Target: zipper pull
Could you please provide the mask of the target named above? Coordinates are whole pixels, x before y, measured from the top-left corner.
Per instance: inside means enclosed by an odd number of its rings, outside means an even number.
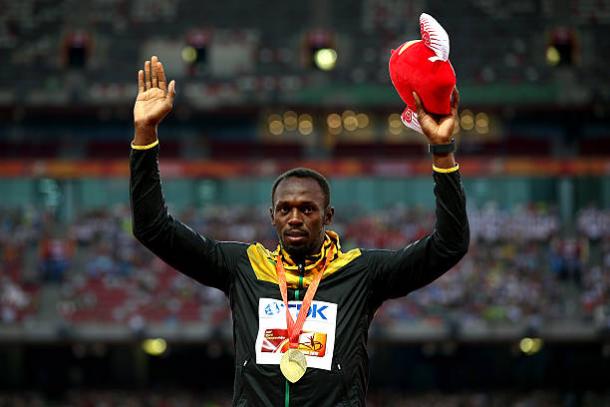
[[[248,363],[248,360],[245,360],[243,364],[243,368],[244,366],[245,368]]]
[[[298,269],[299,273],[301,276],[304,275],[304,268],[303,263],[298,263]]]
[[[337,367],[339,371],[342,369],[340,363],[337,363]]]

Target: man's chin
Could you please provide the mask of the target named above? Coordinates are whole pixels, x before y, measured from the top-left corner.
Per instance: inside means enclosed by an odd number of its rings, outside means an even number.
[[[296,244],[291,244],[284,242],[283,243],[283,247],[286,252],[293,258],[298,257],[304,257],[310,254],[310,249],[311,251],[310,245],[304,244],[294,245]]]

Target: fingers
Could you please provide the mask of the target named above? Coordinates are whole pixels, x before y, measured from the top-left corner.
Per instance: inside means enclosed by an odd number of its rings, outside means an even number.
[[[157,65],[158,81],[158,85],[162,90],[167,91],[167,85],[166,78],[164,70],[163,65],[160,61]]]
[[[151,75],[151,65],[150,61],[146,61],[145,64],[144,68],[145,78],[145,84],[146,90],[148,90],[152,88]]]
[[[167,79],[164,70],[163,65],[159,60],[157,56],[152,56],[150,61],[145,61],[144,70],[140,70],[138,73],[138,88],[140,92],[143,92],[153,88],[159,88],[162,90],[170,93],[171,101],[173,104],[173,98],[175,95],[175,81],[171,81],[174,83],[172,90],[168,90]],[[170,87],[172,86],[170,82]]]
[[[158,87],[158,66],[159,62],[157,57],[156,56],[152,56],[151,61],[151,69],[152,85],[154,88]]]
[[[438,123],[436,119],[426,112],[420,99],[416,92],[412,92],[415,101],[417,112],[418,120],[420,124],[422,130],[424,134],[427,138],[431,140],[430,136],[438,131]]]
[[[139,70],[138,73],[138,91],[139,93],[143,93],[145,91],[144,76],[144,72],[143,70]]]
[[[457,88],[458,87],[455,87],[452,93],[451,98],[451,111],[452,115],[457,115],[460,98],[459,92]]]
[[[420,120],[427,115],[427,113],[424,109],[423,107],[420,99],[416,92],[412,92],[413,97],[415,101],[417,113],[418,117]]]
[[[168,92],[167,96],[169,101],[172,106],[173,104],[176,92],[175,91],[175,80],[172,80],[169,85],[168,90]]]
[[[457,107],[459,105],[460,97],[459,91],[456,86],[453,90],[452,95],[452,107],[455,106]]]

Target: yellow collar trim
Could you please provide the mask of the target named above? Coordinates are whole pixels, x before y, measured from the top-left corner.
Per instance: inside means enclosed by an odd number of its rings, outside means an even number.
[[[334,231],[327,231],[325,240],[320,253],[306,260],[305,275],[301,278],[298,272],[297,267],[289,256],[282,250],[282,256],[284,259],[284,266],[286,273],[287,284],[289,288],[303,288],[308,287],[312,279],[310,271],[318,267],[322,267],[328,249],[334,244],[335,248],[333,258],[324,273],[322,279],[323,279],[336,272],[353,260],[361,255],[360,249],[354,249],[345,253],[340,250],[339,237]],[[251,266],[258,280],[265,281],[277,284],[278,282],[275,265],[277,255],[280,249],[279,245],[273,252],[267,249],[260,243],[249,245],[247,251]]]
[[[333,231],[326,231],[326,235],[322,246],[320,252],[312,256],[307,256],[305,259],[305,272],[306,274],[319,267],[322,267],[327,255],[329,249],[333,246],[335,247],[335,254],[333,257],[335,258],[340,250],[339,235]],[[289,254],[278,244],[277,248],[272,252],[270,254],[275,265],[275,260],[280,250],[283,261],[284,269],[287,271],[297,272],[298,267]]]

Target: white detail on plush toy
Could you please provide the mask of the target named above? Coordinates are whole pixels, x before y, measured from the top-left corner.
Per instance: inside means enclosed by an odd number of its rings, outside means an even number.
[[[417,113],[413,111],[407,106],[401,115],[401,120],[403,124],[407,127],[412,129],[422,134],[423,134],[421,127],[419,122]]]
[[[442,26],[431,16],[423,12],[420,17],[420,30],[423,42],[427,46],[434,52],[439,59],[437,60],[447,61],[449,57],[450,45],[449,36]]]
[[[412,40],[403,44],[399,50],[398,54],[401,55],[407,48],[415,43],[420,42],[422,41],[420,40]]]

